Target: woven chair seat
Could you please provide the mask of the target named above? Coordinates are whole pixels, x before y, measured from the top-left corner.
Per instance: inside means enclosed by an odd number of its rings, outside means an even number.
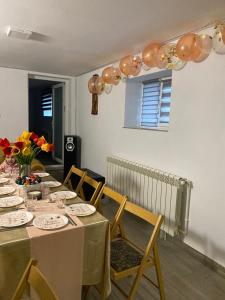
[[[122,239],[118,239],[111,242],[111,266],[118,272],[120,272],[136,266],[140,265],[143,255],[139,252],[133,247],[124,240]]]

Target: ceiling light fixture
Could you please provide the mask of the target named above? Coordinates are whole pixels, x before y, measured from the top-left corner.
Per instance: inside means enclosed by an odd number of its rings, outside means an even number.
[[[24,39],[26,40],[30,39],[32,35],[32,31],[28,30],[21,29],[16,27],[11,27],[10,25],[7,29],[7,33],[6,31],[8,37],[16,38],[20,39]]]

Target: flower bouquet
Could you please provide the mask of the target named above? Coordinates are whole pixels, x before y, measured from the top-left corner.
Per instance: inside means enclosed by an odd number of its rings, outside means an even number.
[[[33,132],[23,131],[23,133],[18,137],[16,142],[10,143],[7,138],[0,138],[0,146],[6,158],[12,160],[19,165],[19,170],[20,176],[29,176],[30,174],[31,164],[34,158],[42,151],[49,152],[54,150],[54,145],[47,142],[44,136],[38,137],[38,135]]]

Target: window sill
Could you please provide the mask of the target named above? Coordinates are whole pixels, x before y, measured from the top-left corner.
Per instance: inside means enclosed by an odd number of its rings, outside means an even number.
[[[123,128],[128,129],[134,129],[143,130],[147,130],[158,131],[167,132],[169,131],[169,127],[128,127],[124,126]]]

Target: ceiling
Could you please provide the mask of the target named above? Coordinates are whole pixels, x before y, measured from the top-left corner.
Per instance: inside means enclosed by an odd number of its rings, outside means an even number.
[[[152,40],[166,40],[190,30],[194,29],[216,19],[225,19],[225,0],[191,0],[187,1],[177,0],[113,0],[47,0],[43,1],[31,0],[0,0],[0,66],[10,67],[34,71],[45,72],[67,75],[79,75],[120,59],[125,54],[138,52]],[[35,32],[32,40],[24,40],[8,38],[5,33],[7,25],[18,27]]]

